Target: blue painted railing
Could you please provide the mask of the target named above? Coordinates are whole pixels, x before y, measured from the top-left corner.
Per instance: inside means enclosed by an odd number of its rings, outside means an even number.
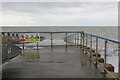
[[[93,35],[95,34],[83,33],[89,35],[90,35],[94,37],[95,37],[109,41],[115,43],[120,44],[120,41],[119,40],[115,40],[107,38],[101,36]]]

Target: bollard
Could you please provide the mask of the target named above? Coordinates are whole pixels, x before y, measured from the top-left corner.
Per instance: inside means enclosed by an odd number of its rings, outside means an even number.
[[[100,57],[97,58],[98,62],[103,63],[104,63],[104,59]]]
[[[96,56],[97,58],[100,57],[102,56],[100,54],[92,53],[92,56],[94,56],[96,60]]]
[[[106,69],[109,71],[114,72],[114,66],[111,64],[106,64]]]

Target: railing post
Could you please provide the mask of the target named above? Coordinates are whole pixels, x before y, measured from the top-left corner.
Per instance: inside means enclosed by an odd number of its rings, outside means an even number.
[[[83,54],[85,49],[84,50],[84,45],[85,39],[84,41],[85,38],[84,33],[83,31],[83,46],[82,44],[83,48]]]
[[[97,65],[98,53],[98,37],[96,37],[96,65]]]
[[[38,41],[37,43],[37,52],[38,50]]]
[[[2,32],[2,37],[6,35],[4,34],[6,33]]]
[[[37,48],[37,52],[38,50],[38,41],[36,39],[37,42],[36,44]],[[37,36],[37,33],[36,34]]]
[[[105,58],[104,63],[104,71],[106,77],[106,66],[107,54],[107,42],[109,41],[105,40],[105,45],[104,56],[104,60]]]
[[[67,33],[65,33],[66,39],[66,53],[67,51]]]
[[[81,31],[81,35],[80,44],[80,48],[82,48],[82,33]]]
[[[75,46],[76,44],[76,32],[75,34]]]
[[[87,46],[88,42],[87,44],[88,40],[88,35],[86,33],[86,55],[87,53]]]
[[[23,54],[24,52],[24,42],[23,44]]]
[[[119,68],[118,75],[118,79],[120,80],[120,44],[118,44],[118,49],[119,47],[118,54],[119,59],[118,68]]]
[[[92,36],[91,34],[90,45],[90,57],[91,59],[92,49]]]
[[[53,61],[53,33],[51,31],[51,64]]]
[[[77,45],[79,45],[79,33],[77,33]]]
[[[51,50],[53,50],[53,33],[51,31]]]
[[[8,41],[6,42],[10,43],[10,33],[7,33],[8,39]]]

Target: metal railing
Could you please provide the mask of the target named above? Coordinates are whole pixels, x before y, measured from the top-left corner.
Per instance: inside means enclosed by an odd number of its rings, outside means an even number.
[[[120,48],[119,45],[120,47],[120,41],[110,39],[95,35],[82,32],[80,34],[78,33],[69,35],[68,38],[73,37],[71,36],[75,36],[75,43],[74,41],[70,41],[76,45],[80,45],[81,49],[82,47],[83,53],[84,53],[88,54],[91,59],[95,59],[94,60],[97,67],[99,64],[100,68],[104,69],[103,70],[102,74],[103,73],[105,77],[109,77],[108,76],[112,78],[115,78],[117,80],[119,79],[120,80],[120,71],[119,73],[120,69],[120,59],[118,59],[119,52]],[[111,61],[106,60],[109,58],[110,52],[110,50],[114,50],[110,46],[110,44],[112,44],[111,46],[117,45],[115,46],[117,47],[115,47],[117,51],[116,52],[118,53],[111,53],[112,54],[111,57],[115,57],[113,55],[113,54],[117,54],[116,56],[117,60],[116,58],[117,61],[116,64],[117,66],[110,65],[112,64]],[[116,73],[114,73],[114,69],[117,69],[115,68],[119,68],[117,71],[117,76]],[[102,57],[100,59],[101,54],[100,53],[99,54],[100,50],[102,50],[101,52],[103,53]],[[81,42],[76,44],[76,41],[79,40],[81,40],[79,41]],[[79,35],[79,37],[76,37],[76,35]],[[114,61],[115,58],[113,58],[112,62],[113,61]],[[107,68],[111,66],[111,69]],[[69,39],[68,42],[70,42]],[[102,62],[100,61],[101,59],[102,61]],[[102,44],[101,42],[102,40]],[[102,46],[100,46],[101,44]],[[99,48],[101,47],[101,49]]]
[[[74,44],[72,42],[68,42],[68,40],[69,40],[67,36],[71,35],[72,34],[79,33],[80,35],[80,32],[6,32],[2,32],[2,38],[3,36],[2,41],[2,43],[15,43],[17,45],[18,44],[22,49],[24,53],[24,50],[29,47],[36,47],[37,51],[39,48],[40,47],[51,47],[51,51],[54,47],[55,46],[60,45],[64,45],[65,46],[65,50],[67,53],[67,49],[68,47],[66,46],[70,45],[74,45],[77,44],[77,41],[74,39],[76,39],[74,35],[73,37],[74,37],[73,41],[76,43]],[[39,33],[40,35],[40,39],[42,37],[43,38],[44,37],[43,41],[37,42],[32,42],[35,44],[30,45],[28,45],[32,43],[20,43],[19,40],[19,34],[26,34],[24,33],[30,34],[28,33],[33,34],[38,34]],[[60,44],[62,43],[56,43],[60,41],[60,40],[64,43]],[[61,38],[59,38],[60,36],[61,34]],[[41,43],[44,42],[43,44]]]
[[[83,31],[79,32],[80,31],[76,32],[8,32],[6,33],[12,34],[27,33],[34,33],[47,34],[51,37],[49,38],[50,42],[49,44],[53,50],[53,46],[55,46],[54,41],[54,34],[60,33],[64,35],[62,39],[66,42],[65,43],[64,45],[66,49],[66,53],[67,51],[67,46],[70,45],[80,46],[80,49],[84,50],[83,51],[83,53],[88,54],[89,54],[88,56],[92,59],[94,59],[96,66],[100,65],[103,68],[104,72],[103,72],[106,77],[107,73],[113,78],[117,79],[115,75],[111,72],[113,70],[109,71],[107,68],[107,63],[108,65],[107,60],[108,50],[109,44],[108,46],[109,41],[111,43],[113,43],[119,46],[120,42],[120,41],[118,41],[110,39],[95,35],[82,32]],[[101,65],[102,61],[101,63],[99,60],[100,57],[97,56],[101,56],[99,54],[100,48],[98,47],[102,44],[103,44],[102,49],[103,47],[102,53],[103,51],[103,57],[101,57],[105,60],[102,60],[103,62],[103,65]],[[42,46],[37,43],[35,46],[37,46],[37,50],[39,46]],[[119,79],[120,80],[120,73],[118,70],[119,76],[117,74],[117,76]],[[23,42],[23,50],[24,52],[24,47],[25,45]],[[100,40],[104,41],[102,42],[104,43],[100,43]],[[119,47],[117,47],[118,49],[118,53],[120,49],[119,48]],[[120,65],[120,59],[119,61],[119,64],[117,64]],[[93,56],[93,52],[94,54],[96,56]],[[119,66],[119,70],[120,68],[120,66]],[[13,34],[12,36],[14,36]],[[57,37],[59,37],[58,35]]]

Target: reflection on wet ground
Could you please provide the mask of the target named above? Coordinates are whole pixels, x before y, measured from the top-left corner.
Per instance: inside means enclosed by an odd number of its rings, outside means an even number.
[[[25,53],[22,54],[22,56],[20,56],[10,62],[4,67],[3,72],[3,78],[101,78],[103,77],[95,66],[86,55],[82,53],[82,51],[79,46],[68,46],[67,49],[67,53],[65,49],[66,49],[65,46],[54,46],[52,51],[50,47],[46,47],[42,48],[37,51],[38,50],[27,49],[26,48]]]

